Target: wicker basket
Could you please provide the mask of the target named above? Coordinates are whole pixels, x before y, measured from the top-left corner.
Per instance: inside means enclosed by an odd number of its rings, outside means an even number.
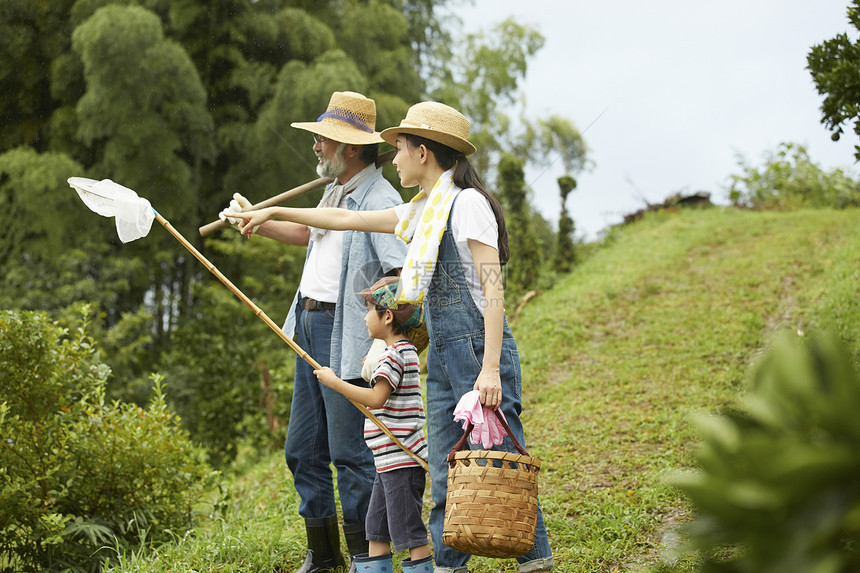
[[[450,547],[473,555],[498,558],[517,557],[526,554],[532,547],[535,539],[538,503],[537,477],[541,461],[529,456],[511,433],[503,418],[499,416],[500,421],[520,453],[480,450],[462,450],[472,427],[470,423],[462,437],[449,454],[446,505],[443,530],[443,542]]]

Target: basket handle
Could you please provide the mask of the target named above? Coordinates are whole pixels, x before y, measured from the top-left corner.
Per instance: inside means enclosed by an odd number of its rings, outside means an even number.
[[[492,410],[505,431],[512,441],[515,447],[522,455],[529,456],[528,452],[523,448],[511,431],[507,423],[498,410]],[[473,431],[473,423],[470,421],[467,426],[462,437],[458,441],[446,458],[449,464],[454,460],[455,453],[463,449],[465,445],[467,437]]]

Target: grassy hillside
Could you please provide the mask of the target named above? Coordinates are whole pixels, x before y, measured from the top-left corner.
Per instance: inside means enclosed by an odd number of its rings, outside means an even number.
[[[513,323],[523,363],[525,420],[530,452],[545,461],[540,478],[541,497],[558,571],[577,572],[633,571],[672,557],[673,528],[686,519],[688,509],[682,497],[662,483],[667,472],[686,466],[696,438],[686,423],[689,412],[712,411],[735,401],[744,388],[751,364],[776,332],[783,329],[805,332],[830,324],[857,348],[860,340],[860,266],[860,211],[819,211],[764,213],[713,209],[652,215],[631,226],[617,230],[576,271],[533,300]],[[231,478],[200,531],[149,556],[124,560],[121,571],[293,571],[301,564],[304,531],[296,512],[297,501],[279,453]],[[516,571],[516,562],[475,558],[471,563],[474,572]]]
[[[548,467],[541,477],[554,550],[565,571],[626,571],[636,563],[658,559],[671,527],[684,518],[685,505],[678,495],[661,485],[661,473],[684,465],[694,437],[686,424],[686,415],[695,410],[713,410],[733,401],[743,389],[750,364],[777,329],[808,330],[841,314],[845,333],[856,333],[860,318],[857,308],[860,213],[824,211],[762,213],[716,210],[657,215],[616,234],[615,244],[597,254],[524,313],[515,326],[530,383],[526,398],[529,439]]]

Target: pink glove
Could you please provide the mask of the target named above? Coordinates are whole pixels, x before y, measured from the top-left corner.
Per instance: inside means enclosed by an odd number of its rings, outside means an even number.
[[[495,445],[501,445],[506,433],[498,419],[491,409],[483,407],[480,403],[479,390],[473,390],[463,395],[454,410],[454,421],[463,421],[464,430],[468,427],[468,423],[473,423],[473,429],[470,435],[470,441],[474,444],[480,443],[484,449],[488,449]],[[498,409],[499,413],[504,420],[504,414]]]

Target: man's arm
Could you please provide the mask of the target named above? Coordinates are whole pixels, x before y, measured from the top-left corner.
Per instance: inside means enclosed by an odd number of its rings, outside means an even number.
[[[301,246],[307,246],[309,242],[310,231],[306,225],[284,221],[268,221],[262,224],[257,230],[257,234],[286,244]]]
[[[267,221],[259,226],[256,230],[259,235],[287,244],[301,246],[308,246],[310,233],[306,225],[283,221]],[[228,223],[238,231],[242,219],[226,216],[226,212],[241,212],[251,210],[252,206],[249,200],[239,193],[234,193],[233,198],[226,209],[219,213],[219,218]]]

